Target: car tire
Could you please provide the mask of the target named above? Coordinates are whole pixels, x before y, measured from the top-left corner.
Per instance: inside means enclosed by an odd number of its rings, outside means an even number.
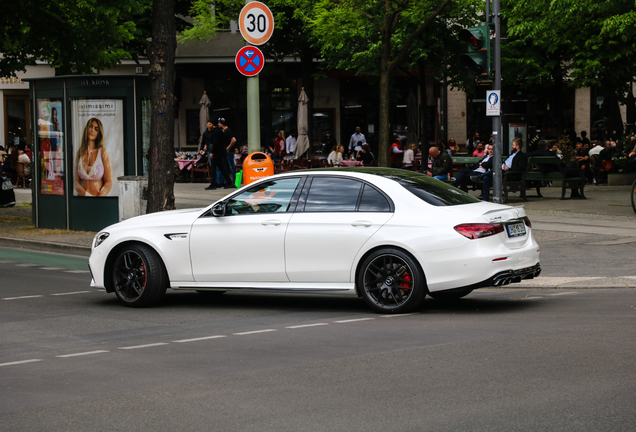
[[[445,291],[431,292],[428,293],[429,296],[436,300],[443,301],[455,301],[460,299],[471,293],[474,289],[464,289],[462,290]]]
[[[419,265],[406,253],[401,250],[392,248],[385,248],[375,251],[365,258],[360,267],[357,277],[357,283],[360,293],[364,300],[371,308],[380,313],[404,313],[409,312],[419,307],[425,299],[426,291],[424,275]]]
[[[168,277],[162,261],[156,252],[150,247],[139,244],[131,244],[119,250],[112,266],[112,278],[114,290],[120,301],[128,307],[147,307],[157,304],[164,296],[168,286]]]

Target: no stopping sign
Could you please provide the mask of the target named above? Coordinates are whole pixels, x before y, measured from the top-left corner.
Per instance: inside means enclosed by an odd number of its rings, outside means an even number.
[[[241,11],[239,18],[239,25],[240,33],[247,42],[253,45],[261,45],[267,42],[270,38],[274,29],[274,19],[270,10],[264,3],[254,1],[247,4]]]

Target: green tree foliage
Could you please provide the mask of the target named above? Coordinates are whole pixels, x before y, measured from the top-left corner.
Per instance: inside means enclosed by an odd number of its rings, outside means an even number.
[[[378,162],[380,166],[388,166],[390,139],[389,120],[390,86],[392,73],[401,67],[407,67],[423,58],[428,58],[441,72],[444,54],[440,52],[434,54],[421,42],[425,32],[431,36],[431,28],[448,32],[448,24],[457,22],[459,16],[467,16],[466,10],[475,11],[479,2],[468,0],[459,1],[441,0],[320,0],[315,6],[311,23],[314,36],[328,65],[335,68],[349,70],[378,77],[380,93],[379,114],[379,149]],[[447,40],[438,37],[437,49],[442,48]]]
[[[502,49],[503,73],[510,80],[522,80],[528,85],[564,78],[574,87],[599,86],[613,92],[618,99],[623,99],[630,81],[634,77],[636,58],[636,6],[633,0],[616,0],[601,2],[590,0],[504,0],[501,10],[507,20],[509,41]]]

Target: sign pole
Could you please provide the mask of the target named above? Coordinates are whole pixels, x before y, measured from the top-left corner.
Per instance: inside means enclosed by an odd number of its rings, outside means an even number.
[[[502,153],[503,145],[502,140],[501,117],[501,113],[497,115],[492,118],[493,139],[493,203],[502,204]],[[500,49],[500,35],[501,31],[500,18],[500,0],[493,0],[493,9],[495,33],[494,56],[493,60],[495,72],[495,78],[493,84],[494,90],[501,90],[501,72]]]
[[[247,106],[248,148],[249,154],[261,150],[260,123],[260,111],[259,88],[259,76],[258,75],[247,78]]]

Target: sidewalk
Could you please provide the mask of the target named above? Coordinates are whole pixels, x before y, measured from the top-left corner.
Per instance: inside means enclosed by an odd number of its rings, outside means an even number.
[[[550,238],[557,235],[599,234],[605,240],[592,244],[605,245],[622,245],[636,243],[636,215],[632,210],[630,198],[630,186],[590,185],[584,190],[588,200],[560,200],[561,187],[542,188],[543,199],[536,198],[532,189],[528,191],[528,202],[521,201],[516,194],[511,195],[507,204],[524,206],[532,222],[536,237]],[[32,226],[31,190],[16,188],[16,207],[0,209],[0,247],[19,248],[84,256],[89,256],[94,232],[80,232],[61,230],[39,229]],[[222,190],[206,191],[204,183],[175,183],[176,208],[194,208],[205,207],[234,190]],[[524,281],[523,285],[528,287],[565,286],[585,280],[589,286],[636,286],[636,275],[611,281],[598,281],[593,277],[548,278],[540,277],[531,281]]]

